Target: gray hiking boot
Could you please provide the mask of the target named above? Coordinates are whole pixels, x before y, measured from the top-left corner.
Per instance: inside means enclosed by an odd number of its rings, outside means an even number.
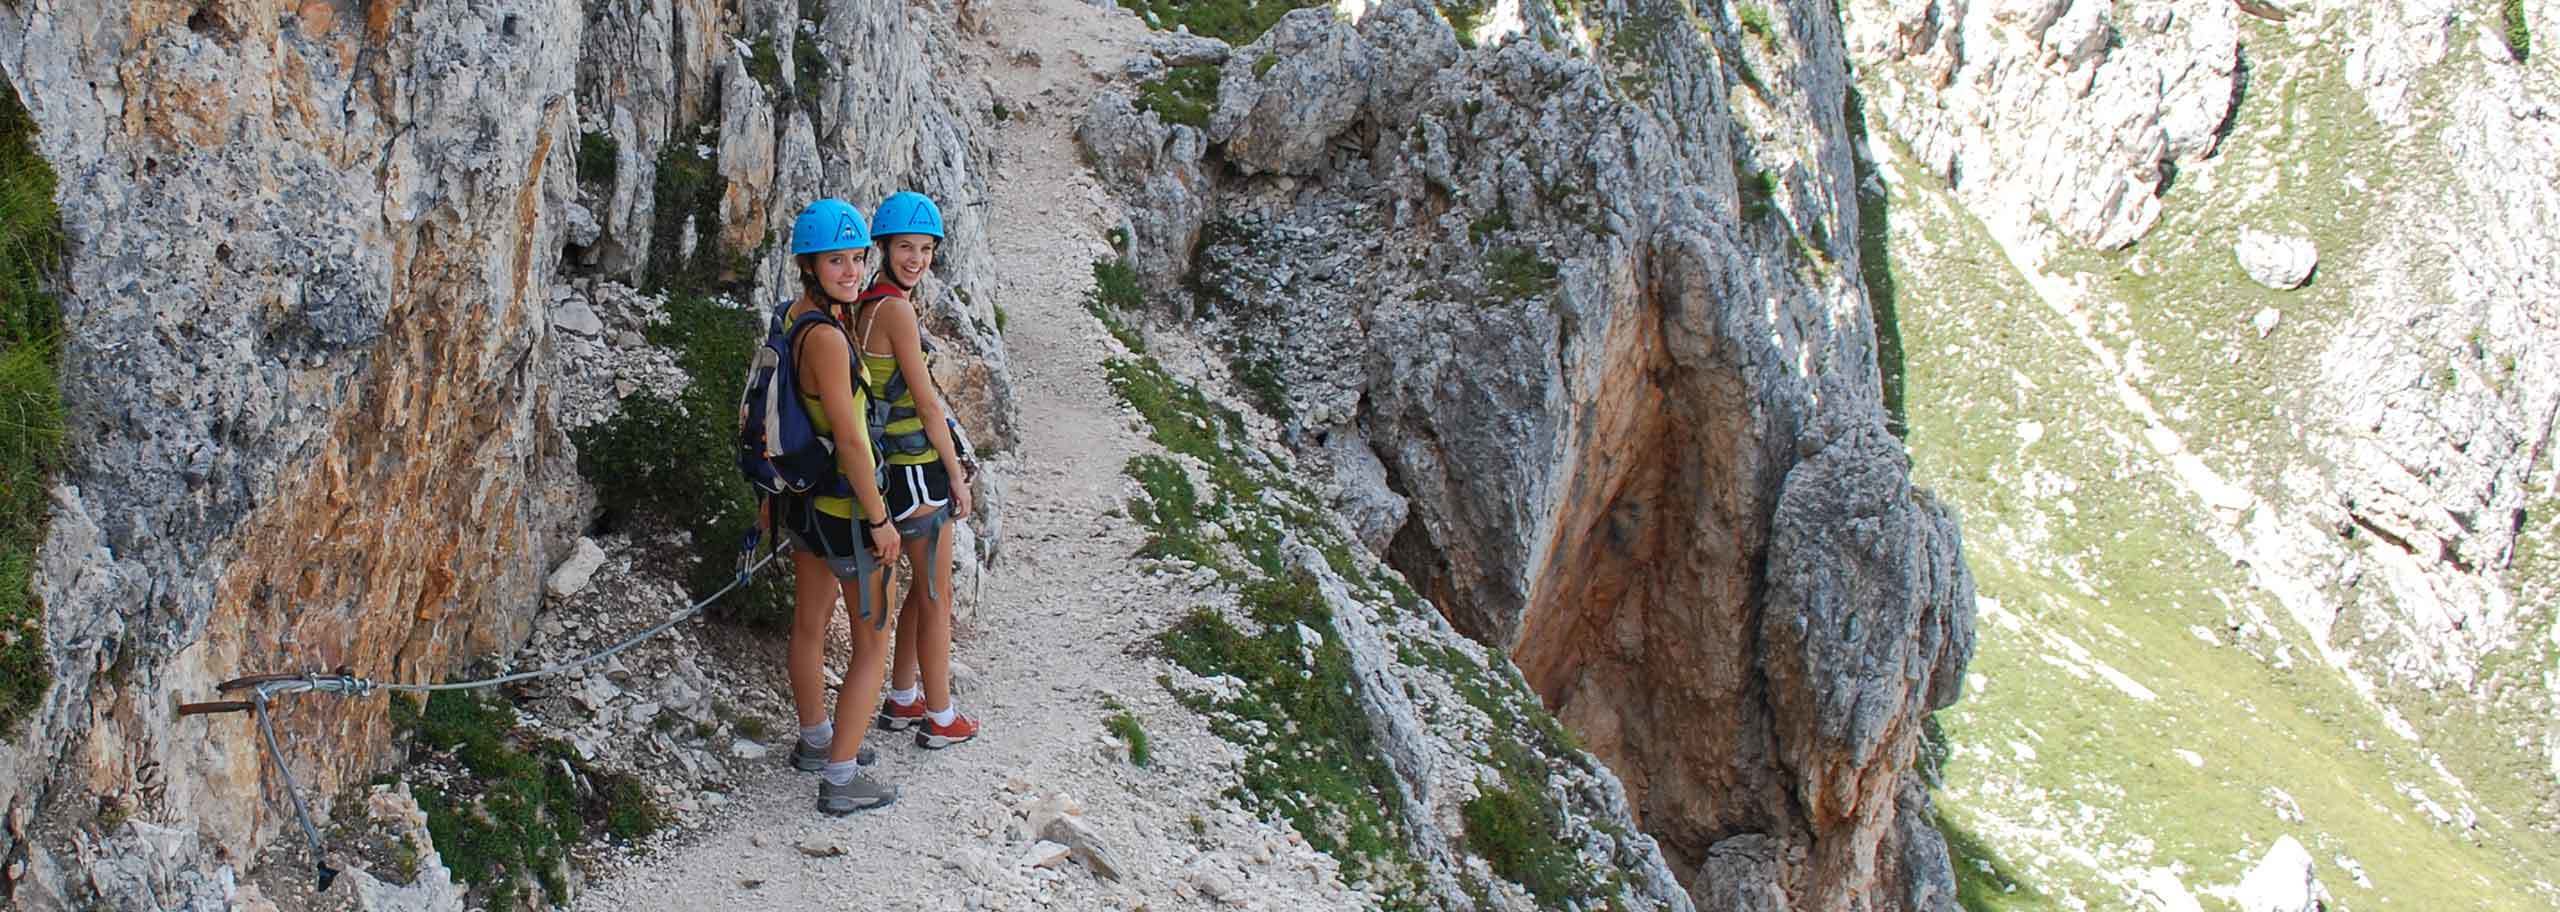
[[[843,815],[883,807],[894,803],[901,792],[896,786],[877,782],[866,769],[844,784],[839,785],[821,780],[816,801],[818,811],[832,815]]]
[[[817,772],[823,769],[828,762],[828,749],[824,747],[812,747],[804,740],[794,737],[790,761],[792,766],[801,771]],[[859,766],[868,768],[877,762],[877,752],[870,746],[866,745],[859,750],[856,758]]]

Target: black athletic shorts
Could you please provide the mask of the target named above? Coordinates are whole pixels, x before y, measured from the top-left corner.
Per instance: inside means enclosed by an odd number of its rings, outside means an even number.
[[[833,516],[817,509],[810,498],[782,493],[772,499],[775,526],[791,538],[795,546],[825,559],[836,577],[841,580],[852,580],[876,566],[866,538],[858,523],[848,518]]]
[[[891,517],[902,522],[931,514],[936,509],[946,507],[951,501],[951,482],[942,463],[938,460],[920,465],[886,465],[886,484],[883,491]]]

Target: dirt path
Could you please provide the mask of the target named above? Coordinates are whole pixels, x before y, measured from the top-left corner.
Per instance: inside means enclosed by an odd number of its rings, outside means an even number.
[[[1154,682],[1165,666],[1138,649],[1200,599],[1178,580],[1144,575],[1131,562],[1142,532],[1115,513],[1128,497],[1122,466],[1151,446],[1114,396],[1099,364],[1110,354],[1106,334],[1081,307],[1106,226],[1118,220],[1076,150],[1072,131],[1101,73],[1117,68],[1145,34],[1133,17],[1069,0],[996,0],[986,16],[998,32],[986,53],[1000,96],[1033,109],[998,123],[992,231],[1023,435],[1019,456],[995,468],[1012,480],[1004,555],[955,651],[970,673],[956,683],[959,702],[985,725],[978,741],[935,753],[875,731],[885,779],[905,789],[896,806],[843,818],[821,817],[812,807],[817,778],[771,761],[735,791],[710,828],[604,867],[575,906],[591,910],[703,909],[1329,908],[1345,899],[1330,859],[1232,807],[1219,793],[1236,782],[1233,751]],[[1044,868],[1024,863],[1036,840],[1029,814],[1056,795],[1074,801],[1117,859],[1123,879],[1108,882],[1072,860]],[[1154,762],[1140,769],[1103,726],[1113,702],[1128,707],[1151,738]],[[1015,58],[1020,47],[1037,52],[1038,66]]]

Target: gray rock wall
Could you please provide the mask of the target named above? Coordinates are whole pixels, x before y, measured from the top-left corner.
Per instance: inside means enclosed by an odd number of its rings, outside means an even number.
[[[1549,706],[1624,782],[1632,811],[1706,909],[1752,898],[1773,908],[1951,908],[1949,873],[1910,770],[1921,715],[1947,701],[1971,645],[1971,594],[1950,518],[1909,487],[1907,464],[1883,430],[1874,336],[1855,257],[1854,171],[1844,119],[1848,82],[1834,13],[1825,4],[1779,5],[1775,36],[1746,39],[1735,24],[1694,20],[1679,6],[1639,2],[1587,5],[1588,47],[1552,11],[1533,6],[1523,35],[1469,51],[1425,4],[1386,3],[1352,26],[1301,12],[1229,58],[1209,132],[1163,124],[1106,94],[1079,134],[1132,209],[1134,258],[1168,312],[1197,325],[1304,453],[1366,450],[1377,460],[1338,459],[1338,504],[1464,632],[1509,652]],[[1858,480],[1859,503],[1812,498],[1795,511],[1780,506],[1804,472]],[[1904,674],[1864,677],[1846,656],[1895,659]],[[1863,721],[1839,730],[1821,714],[1855,704]],[[1799,563],[1785,587],[1776,578],[1781,538]],[[1857,636],[1821,619],[1873,615]],[[1890,517],[1845,539],[1818,530]],[[1335,126],[1278,142],[1286,127],[1311,121]]]
[[[463,659],[511,651],[524,640],[544,575],[590,518],[591,501],[555,412],[562,364],[552,307],[559,286],[644,277],[661,222],[659,162],[669,143],[717,133],[702,151],[726,182],[712,239],[759,303],[784,293],[783,233],[800,204],[823,193],[869,205],[893,189],[918,189],[943,200],[954,233],[926,310],[947,348],[953,398],[985,447],[1010,441],[1006,370],[985,285],[993,266],[982,231],[984,95],[936,51],[955,42],[948,10],[831,1],[810,40],[827,63],[795,65],[800,6],[788,0],[577,3],[519,0],[472,4],[221,3],[0,5],[0,58],[37,121],[71,243],[60,291],[67,330],[61,362],[72,439],[36,577],[56,683],[25,730],[0,747],[0,892],[26,909],[227,901],[236,869],[285,824],[244,716],[174,719],[169,707],[241,672],[338,667],[383,680],[439,679]],[[384,765],[385,700],[302,697],[278,715],[292,763],[312,796],[332,794]],[[580,181],[576,162],[587,133],[614,140],[614,175]],[[744,47],[762,39],[779,49],[777,72],[757,74]]]

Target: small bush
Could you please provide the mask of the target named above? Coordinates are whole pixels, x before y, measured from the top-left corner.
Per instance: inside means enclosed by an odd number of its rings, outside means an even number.
[[[680,293],[708,293],[733,287],[750,271],[745,252],[725,250],[721,241],[719,203],[726,190],[726,179],[719,173],[716,160],[703,155],[700,150],[718,148],[719,136],[707,130],[669,141],[660,151],[654,194],[655,216],[644,280],[645,290]],[[691,231],[691,255],[685,255],[687,228]]]
[[[1288,395],[1287,383],[1280,370],[1279,363],[1270,357],[1252,356],[1238,359],[1232,366],[1237,381],[1246,391],[1250,400],[1257,410],[1278,421],[1287,422],[1295,417],[1294,407]]]
[[[487,908],[515,908],[528,880],[540,893],[531,899],[557,905],[571,898],[565,874],[571,847],[597,833],[631,841],[656,830],[666,819],[645,787],[630,777],[586,768],[567,745],[554,740],[534,741],[517,731],[514,710],[504,702],[467,692],[434,693],[422,710],[405,697],[392,701],[394,725],[414,731],[417,745],[451,755],[469,774],[455,780],[456,791],[420,787],[416,792],[436,845],[457,879],[485,896]]]
[[[47,480],[59,466],[66,431],[56,373],[62,313],[44,285],[61,260],[64,241],[53,196],[56,176],[34,147],[35,124],[4,75],[0,75],[0,736],[12,735],[51,685],[41,608],[31,590],[35,553],[45,534]]]
[[[1479,245],[1483,244],[1486,240],[1511,227],[1512,223],[1507,208],[1498,207],[1471,221],[1469,227],[1469,242]]]
[[[598,132],[581,134],[576,163],[578,178],[581,182],[598,185],[609,185],[618,177],[619,142],[609,133]]]
[[[1518,248],[1501,248],[1487,255],[1486,272],[1490,289],[1497,296],[1508,301],[1516,301],[1552,290],[1557,274],[1557,266],[1541,259],[1533,252]]]
[[[1541,782],[1537,791],[1517,790],[1507,785],[1488,787],[1462,805],[1461,814],[1468,849],[1486,860],[1495,873],[1524,887],[1547,908],[1556,908],[1575,893],[1579,881],[1576,851],[1560,842],[1556,835],[1562,823],[1552,805],[1546,801]]]
[[[1216,108],[1222,68],[1210,65],[1175,67],[1161,77],[1141,86],[1137,106],[1141,111],[1154,111],[1164,123],[1189,125],[1197,129],[1206,129],[1211,115]]]
[[[782,80],[781,65],[776,47],[770,36],[759,36],[751,45],[746,64],[747,73],[769,93],[776,94],[781,93],[786,89]]]
[[[693,539],[686,581],[695,598],[709,595],[734,576],[735,544],[753,521],[756,499],[734,469],[736,405],[745,365],[761,339],[761,317],[756,311],[731,309],[699,296],[681,295],[669,300],[666,321],[648,328],[650,343],[677,349],[679,364],[691,381],[680,395],[646,389],[625,399],[613,420],[571,432],[581,475],[595,483],[607,526],[654,522],[686,531]],[[787,567],[769,567],[745,593],[732,593],[721,611],[763,628],[784,629],[792,619]]]
[[[1741,206],[1741,218],[1747,222],[1757,222],[1768,218],[1776,213],[1775,200],[1778,187],[1776,174],[1768,171],[1747,170],[1738,159],[1735,164],[1737,175],[1737,191]]]

